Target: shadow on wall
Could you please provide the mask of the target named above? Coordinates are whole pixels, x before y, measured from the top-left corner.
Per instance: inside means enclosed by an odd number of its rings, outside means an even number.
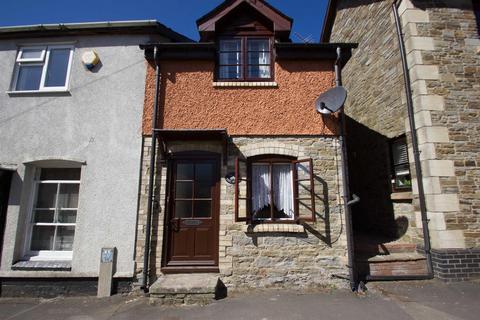
[[[396,240],[406,233],[409,224],[407,218],[395,220],[393,204],[391,199],[390,168],[390,160],[388,138],[347,116],[347,130],[348,162],[351,192],[358,195],[362,201],[352,207],[353,225],[355,234],[366,234],[378,236],[384,242]]]
[[[163,178],[162,171],[168,169],[162,165],[162,161],[161,157],[157,157],[155,166],[156,170],[156,175],[153,194],[153,201],[151,227],[152,233],[151,235],[149,265],[149,280],[151,284],[156,281],[159,275],[156,271],[160,269],[163,257],[159,257],[158,254],[159,248],[164,255],[166,252],[166,247],[163,245],[167,242],[157,236],[162,232],[165,237],[168,231],[163,229],[166,222],[166,214],[168,209],[165,207],[159,206],[163,199],[161,194],[162,178]],[[162,248],[158,247],[162,245]]]
[[[477,32],[480,36],[480,1],[476,0],[473,0],[473,3],[474,11],[477,23]]]
[[[352,119],[347,116],[347,135],[348,163],[351,192],[358,195],[361,201],[352,207],[352,214],[356,261],[360,277],[370,274],[369,258],[390,253],[384,244],[401,238],[407,231],[409,227],[409,219],[403,215],[395,219],[393,203],[391,199],[389,140],[388,138]]]
[[[332,240],[330,224],[330,213],[328,185],[327,182],[320,177],[314,174],[315,193],[315,204],[317,205],[320,201],[323,205],[323,209],[321,212],[318,210],[318,206],[316,206],[315,217],[317,221],[317,228],[313,228],[310,224],[306,223],[303,224],[306,230],[330,247],[333,245]],[[322,193],[320,194],[317,186],[322,185]],[[323,229],[318,228],[323,225]]]

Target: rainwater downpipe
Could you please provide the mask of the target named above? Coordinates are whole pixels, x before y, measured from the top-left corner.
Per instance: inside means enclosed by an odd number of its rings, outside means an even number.
[[[346,235],[347,241],[347,253],[350,287],[353,292],[357,291],[358,287],[357,273],[355,268],[354,245],[351,210],[351,206],[360,200],[356,196],[354,200],[350,200],[349,178],[348,167],[348,161],[346,139],[346,119],[344,107],[343,105],[340,116],[341,123],[340,128],[340,136],[339,138],[341,146],[341,153],[343,185],[345,220]],[[342,86],[341,67],[342,51],[340,47],[337,47],[337,59],[335,63],[335,73],[336,87]]]
[[[143,265],[143,272],[142,287],[145,292],[148,292],[149,284],[149,263],[151,238],[151,225],[153,206],[154,201],[153,200],[155,173],[156,156],[157,134],[156,128],[157,124],[159,99],[160,73],[160,66],[157,58],[158,54],[158,49],[155,45],[154,50],[155,76],[155,90],[154,105],[152,121],[152,141],[150,157],[150,164],[148,194],[147,214],[145,236],[144,258]]]
[[[430,237],[428,226],[429,219],[428,221],[425,198],[419,148],[414,116],[412,93],[410,83],[411,83],[407,61],[403,35],[397,5],[397,1],[393,1],[392,7],[395,20],[396,29],[402,63],[404,80],[405,91],[407,100],[407,109],[412,140],[412,144],[415,167],[415,171],[417,179],[420,209],[422,222],[422,227],[424,242],[424,248],[426,256],[427,270],[427,274],[417,275],[387,276],[367,276],[366,281],[413,280],[423,280],[432,279],[434,276],[432,263]]]

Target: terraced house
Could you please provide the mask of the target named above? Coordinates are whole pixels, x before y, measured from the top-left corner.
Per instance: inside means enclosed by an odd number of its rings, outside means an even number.
[[[383,1],[357,0],[348,1],[330,0],[322,37],[323,42],[351,41],[360,44],[344,70],[345,86],[349,93],[346,105],[351,190],[363,199],[353,210],[357,268],[359,273],[371,279],[392,279],[436,277],[447,280],[465,280],[480,277],[480,163],[479,118],[480,96],[480,46],[479,33],[480,5],[478,0],[442,1],[415,0]]]
[[[349,283],[354,292],[363,281],[419,279],[470,280],[480,276],[479,77],[480,73],[479,6],[478,1],[330,0],[320,43],[294,43],[291,39],[293,19],[262,0],[226,0],[196,21],[200,39],[197,43],[154,21],[116,22],[29,26],[0,28],[0,282],[2,295],[92,293],[97,289],[101,248],[115,248],[110,260],[116,292],[142,288],[153,299],[176,303],[206,302],[231,290],[278,287],[301,289]],[[346,102],[342,85],[349,91]],[[326,107],[337,103],[335,110]]]
[[[340,70],[349,58],[354,44],[300,44],[291,42],[290,36],[293,20],[264,1],[228,0],[196,21],[201,40],[196,43],[146,43],[143,47],[148,63],[143,129],[144,139],[141,197],[137,243],[137,262],[139,276],[150,289],[150,296],[175,299],[175,293],[186,294],[182,290],[196,282],[210,284],[212,289],[219,278],[228,288],[287,287],[303,287],[327,285],[335,281],[332,276],[348,274],[343,194],[342,159],[339,119],[336,115],[323,116],[316,111],[315,102],[319,95],[335,86]],[[214,292],[201,290],[195,294]]]
[[[116,247],[116,261],[115,286],[120,290],[129,290],[135,271],[134,250],[141,142],[141,118],[143,106],[146,68],[142,50],[137,46],[142,42],[186,41],[187,39],[155,21],[137,21],[8,27],[0,28],[0,240],[1,260],[0,273],[1,295],[50,295],[76,293],[95,293],[102,247]]]

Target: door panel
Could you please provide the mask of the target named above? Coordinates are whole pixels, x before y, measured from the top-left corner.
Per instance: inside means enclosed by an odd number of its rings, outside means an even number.
[[[200,257],[209,258],[211,245],[210,229],[208,228],[197,228],[196,232],[195,233],[195,251],[194,253],[196,257]]]
[[[201,154],[174,158],[171,169],[169,196],[171,200],[167,216],[167,242],[166,247],[167,251],[165,267],[177,267],[218,266],[218,237],[220,169],[218,156]]]

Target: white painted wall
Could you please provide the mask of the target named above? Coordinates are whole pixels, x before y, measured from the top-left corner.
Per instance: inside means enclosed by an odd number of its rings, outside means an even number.
[[[43,39],[0,40],[0,165],[16,164],[18,169],[13,178],[1,261],[0,276],[98,276],[100,248],[115,246],[118,250],[117,276],[132,276],[134,271],[134,258],[138,188],[141,148],[141,119],[143,110],[146,64],[143,53],[138,44],[159,40],[146,35],[82,36],[67,38],[46,38],[49,43],[73,41],[75,46],[69,94],[8,95],[18,45],[33,43],[45,43]],[[86,162],[82,169],[79,206],[73,252],[72,273],[57,273],[11,271],[11,265],[22,257],[33,169],[24,163],[44,159],[64,159]],[[93,48],[100,56],[102,66],[95,72],[87,71],[81,63],[82,52]]]

